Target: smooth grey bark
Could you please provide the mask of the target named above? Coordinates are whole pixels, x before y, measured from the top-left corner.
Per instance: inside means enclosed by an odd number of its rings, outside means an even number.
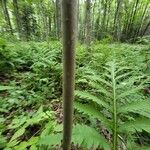
[[[77,22],[76,24],[77,16],[77,1],[75,0],[62,0],[62,22],[63,42],[63,113],[64,117],[63,122],[63,150],[70,150],[71,148],[71,137],[72,133],[73,115],[73,103],[74,97],[75,77],[75,52],[76,32],[76,28]]]

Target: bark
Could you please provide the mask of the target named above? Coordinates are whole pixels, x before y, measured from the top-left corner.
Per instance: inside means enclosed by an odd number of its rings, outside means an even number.
[[[76,32],[77,8],[77,1],[75,0],[62,0],[62,21],[63,29],[62,27],[63,35],[63,112],[64,116],[63,125],[63,150],[70,150],[71,148],[71,136],[72,132],[73,116],[73,106],[74,94],[75,74],[75,48],[76,36]]]
[[[63,0],[56,0],[56,20],[57,30],[57,34],[58,40],[60,38],[61,34],[61,1]]]
[[[134,37],[140,36],[139,35],[139,34],[142,28],[144,21],[146,13],[147,13],[149,2],[147,2],[144,8],[144,10],[141,17],[140,24],[139,28],[138,28],[136,33]]]
[[[85,43],[88,49],[90,48],[91,40],[91,4],[92,6],[91,0],[86,0],[86,4],[85,19]]]
[[[146,33],[150,26],[150,21],[149,21],[146,26],[143,32],[141,33],[141,37],[143,37]]]
[[[120,36],[121,32],[121,21],[120,23],[121,17],[121,7],[122,3],[120,2],[123,0],[117,0],[117,7],[115,12],[114,23],[114,39],[118,40],[119,42],[120,40],[121,34]]]
[[[21,23],[19,11],[18,5],[18,1],[17,0],[13,0],[14,14],[16,19],[16,23],[19,36],[20,39],[21,37]]]
[[[107,9],[107,0],[102,0],[102,6],[104,7],[103,10],[104,10],[103,15],[102,22],[101,26],[104,32],[105,32],[106,27],[106,23]]]
[[[106,32],[108,32],[109,28],[109,23],[111,16],[111,8],[112,0],[109,0],[108,7],[108,11],[106,25]]]
[[[8,27],[11,34],[13,35],[13,31],[10,19],[9,13],[7,7],[7,0],[1,0],[1,3],[3,12],[5,19],[6,22]]]
[[[99,40],[101,38],[100,31],[100,25],[101,11],[101,7],[100,3],[101,5],[100,1],[102,0],[99,0],[98,3],[98,15],[96,19],[95,26],[95,37]]]

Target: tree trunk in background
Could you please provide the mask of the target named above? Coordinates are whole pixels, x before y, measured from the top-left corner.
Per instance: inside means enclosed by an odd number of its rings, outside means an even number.
[[[122,12],[121,7],[122,3],[120,2],[123,0],[116,0],[117,6],[115,13],[114,22],[114,28],[113,26],[114,34],[113,36],[115,40],[116,39],[118,41],[120,41],[121,35],[121,10]]]
[[[100,31],[101,31],[100,24],[101,12],[101,8],[100,3],[101,5],[100,1],[102,0],[99,0],[98,3],[98,13],[95,23],[95,37],[99,40],[101,38]]]
[[[106,32],[110,31],[109,30],[109,23],[111,15],[111,8],[112,0],[109,0],[108,3],[108,11],[107,15],[106,28]]]
[[[85,15],[85,43],[88,49],[90,48],[91,40],[91,4],[92,6],[91,0],[86,0],[86,4]]]
[[[132,38],[132,34],[134,34],[134,23],[136,15],[138,11],[139,0],[137,0],[135,4],[133,15],[131,19],[131,22],[129,28],[129,37]]]
[[[144,9],[143,13],[141,17],[139,29],[138,27],[136,34],[135,33],[134,38],[138,37],[143,25],[146,13],[148,8],[149,2],[147,2],[144,8]]]
[[[92,40],[94,38],[94,28],[95,28],[95,17],[97,14],[95,11],[96,10],[96,6],[97,6],[97,0],[95,0],[94,4],[93,4],[93,9],[92,9],[92,23],[91,23]],[[96,15],[95,14],[96,14]]]
[[[8,29],[9,27],[9,31],[13,36],[13,31],[11,23],[10,18],[7,7],[7,0],[1,0],[1,4],[3,12]]]
[[[106,28],[106,22],[107,8],[107,0],[102,0],[103,12],[103,16],[101,26],[103,32],[101,32],[103,38],[105,36]]]
[[[21,28],[21,22],[19,13],[18,2],[17,0],[13,0],[14,14],[16,19],[16,23],[19,36],[20,40],[21,38],[21,33],[22,35]]]
[[[146,26],[142,33],[141,32],[141,37],[143,37],[148,29],[149,29],[150,25],[150,21],[149,21]]]
[[[56,20],[57,30],[57,34],[58,40],[61,36],[61,1],[63,0],[56,0]]]
[[[75,52],[76,32],[76,28],[77,22],[76,24],[77,16],[77,1],[75,0],[62,0],[62,22],[63,40],[63,112],[64,116],[63,125],[63,150],[70,150],[71,148],[71,136],[72,132],[73,116],[73,106],[74,94],[75,74]]]

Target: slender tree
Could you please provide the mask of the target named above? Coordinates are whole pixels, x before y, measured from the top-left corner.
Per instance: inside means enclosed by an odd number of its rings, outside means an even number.
[[[77,7],[77,1],[75,0],[63,0],[62,3],[62,23],[63,27],[62,32],[63,30],[63,111],[64,116],[63,125],[64,123],[63,130],[63,150],[70,150],[71,148],[71,136],[72,132],[73,114],[73,104],[74,96],[75,70],[75,49],[76,33]]]
[[[91,41],[91,22],[92,24],[91,19],[91,7],[92,5],[91,0],[86,0],[86,4],[85,15],[85,43],[88,49],[89,49]]]
[[[21,37],[21,26],[20,15],[18,5],[18,0],[13,0],[14,13],[16,21],[17,28],[20,39]]]
[[[121,10],[122,2],[121,4],[122,0],[116,0],[117,7],[115,12],[114,21],[114,30],[113,28],[114,32],[114,39],[117,39],[119,42],[121,35],[120,36],[121,33]]]
[[[0,0],[0,1],[2,8],[5,19],[7,25],[11,34],[13,35],[13,31],[12,26],[10,19],[9,13],[7,7],[7,0]]]
[[[60,38],[61,32],[61,6],[62,0],[56,0],[56,18],[57,32],[57,37]]]

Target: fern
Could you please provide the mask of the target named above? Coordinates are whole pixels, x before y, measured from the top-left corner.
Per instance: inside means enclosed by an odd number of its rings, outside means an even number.
[[[78,102],[75,102],[75,106],[74,104],[75,109],[79,110],[77,111],[83,114],[85,114],[92,118],[97,119],[100,121],[101,121],[101,123],[105,125],[109,130],[110,131],[112,127],[111,124],[112,122],[107,119],[104,115],[100,114],[98,110],[94,108],[96,107],[92,106],[88,105],[90,104],[82,104]]]
[[[150,132],[148,124],[150,124],[150,109],[149,104],[150,104],[148,100],[139,100],[137,97],[137,100],[129,98],[135,95],[139,90],[143,89],[145,81],[141,83],[143,76],[134,76],[130,77],[133,72],[130,68],[126,67],[119,67],[119,65],[114,61],[109,63],[104,67],[105,71],[100,77],[96,75],[85,75],[85,79],[86,79],[89,86],[88,91],[76,91],[76,97],[87,100],[87,104],[83,104],[81,100],[75,103],[75,109],[81,113],[93,118],[100,120],[103,125],[110,131],[111,129],[113,145],[112,150],[116,150],[118,146],[118,135],[129,132],[133,133],[137,131],[141,132],[143,130]],[[136,117],[137,115],[132,114],[138,114],[139,116],[146,117],[141,120]],[[108,110],[111,115],[110,116],[106,115],[104,110]],[[129,121],[124,118],[132,118],[133,121]],[[100,111],[93,106],[95,106],[95,102]],[[135,81],[137,85],[134,85]]]
[[[72,140],[75,145],[79,144],[80,145],[88,149],[92,148],[91,147],[95,149],[99,147],[100,147],[106,150],[110,150],[110,146],[104,137],[99,134],[94,128],[89,127],[85,125],[82,125],[78,124],[74,127],[73,132],[73,138]]]
[[[104,101],[89,93],[84,91],[80,92],[81,91],[75,91],[75,94],[79,97],[85,99],[91,100],[99,105],[101,105],[105,107],[106,108],[108,108],[109,107],[107,103]]]
[[[150,133],[150,119],[148,118],[137,118],[139,119],[135,118],[137,119],[133,121],[128,121],[124,123],[120,126],[118,130],[121,132],[126,132],[124,133],[133,132],[134,133],[136,131],[142,132],[142,130],[146,131],[146,132]]]
[[[72,136],[72,142],[74,145],[78,145],[83,147],[87,149],[93,148],[95,149],[99,147],[103,148],[105,150],[110,150],[110,146],[106,139],[102,136],[93,128],[89,127],[85,125],[78,124],[74,126]],[[62,137],[62,133],[56,133],[58,134],[54,134],[48,135],[44,137],[39,140],[38,145],[42,147],[43,146],[48,146],[50,148],[57,146],[61,146]]]

